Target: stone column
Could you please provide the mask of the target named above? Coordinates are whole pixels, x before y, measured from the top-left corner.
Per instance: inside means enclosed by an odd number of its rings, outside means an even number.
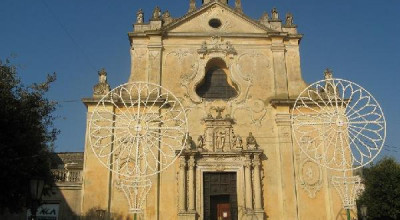
[[[184,156],[181,156],[180,158],[180,162],[179,179],[179,212],[181,212],[181,213],[186,211],[186,160]]]
[[[260,167],[261,163],[260,162],[260,157],[257,153],[256,155],[254,155],[253,165],[254,169],[254,178],[253,182],[254,188],[254,207],[256,211],[258,210],[262,210],[262,193],[261,184]]]
[[[252,204],[252,190],[251,171],[251,162],[250,155],[245,155],[246,159],[245,160],[245,199],[246,210],[251,210],[253,209]]]
[[[195,162],[194,155],[191,155],[188,164],[188,179],[189,177],[188,186],[188,195],[189,199],[188,210],[190,211],[194,211],[195,209],[195,196],[194,185],[195,187],[194,178],[194,174]]]

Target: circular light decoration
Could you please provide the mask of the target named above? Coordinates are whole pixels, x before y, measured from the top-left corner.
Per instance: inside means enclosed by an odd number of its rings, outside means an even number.
[[[327,168],[339,171],[345,171],[359,168],[371,162],[379,153],[383,147],[386,135],[386,124],[383,112],[379,104],[373,96],[366,90],[360,86],[352,82],[341,79],[328,78],[314,83],[308,86],[298,97],[295,102],[292,112],[292,123],[293,135],[295,140],[303,152],[311,159],[317,163]]]
[[[136,178],[147,177],[158,173],[164,170],[175,161],[177,157],[185,145],[183,138],[187,132],[187,119],[185,110],[178,98],[168,90],[158,85],[145,82],[134,82],[125,84],[117,87],[104,96],[93,109],[88,129],[90,146],[96,156],[102,164],[113,172],[125,177]]]

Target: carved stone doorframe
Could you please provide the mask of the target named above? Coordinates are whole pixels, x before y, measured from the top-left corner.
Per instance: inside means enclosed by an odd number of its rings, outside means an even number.
[[[202,152],[195,150],[184,150],[180,157],[181,163],[179,175],[179,204],[183,204],[184,208],[180,207],[180,212],[178,215],[178,220],[185,220],[204,219],[204,191],[203,187],[204,181],[203,177],[204,173],[213,172],[232,172],[236,173],[236,182],[238,210],[238,220],[252,219],[254,216],[258,219],[263,219],[264,215],[261,178],[261,160],[260,156],[264,153],[262,150],[255,149],[253,150],[245,150],[238,152]],[[191,208],[195,206],[194,210]]]

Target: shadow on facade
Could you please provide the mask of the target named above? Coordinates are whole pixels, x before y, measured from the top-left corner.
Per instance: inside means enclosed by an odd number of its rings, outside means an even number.
[[[82,177],[83,153],[54,153],[50,159],[52,172],[54,176],[54,181],[51,187],[46,194],[42,195],[42,204],[38,211],[38,219],[55,220],[61,219],[66,220],[76,220],[80,219],[79,214],[82,189]],[[24,220],[28,219],[28,209],[24,209],[19,213],[5,213],[0,216],[0,219],[13,220]]]

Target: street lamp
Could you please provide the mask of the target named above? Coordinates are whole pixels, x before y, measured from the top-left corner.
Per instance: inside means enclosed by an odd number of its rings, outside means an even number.
[[[42,194],[44,185],[44,180],[39,178],[34,178],[30,180],[30,188],[31,202],[30,206],[31,210],[31,218],[32,220],[36,220],[36,215],[38,207],[39,207]]]
[[[366,205],[362,205],[360,209],[362,220],[366,220],[367,218],[367,206]]]

